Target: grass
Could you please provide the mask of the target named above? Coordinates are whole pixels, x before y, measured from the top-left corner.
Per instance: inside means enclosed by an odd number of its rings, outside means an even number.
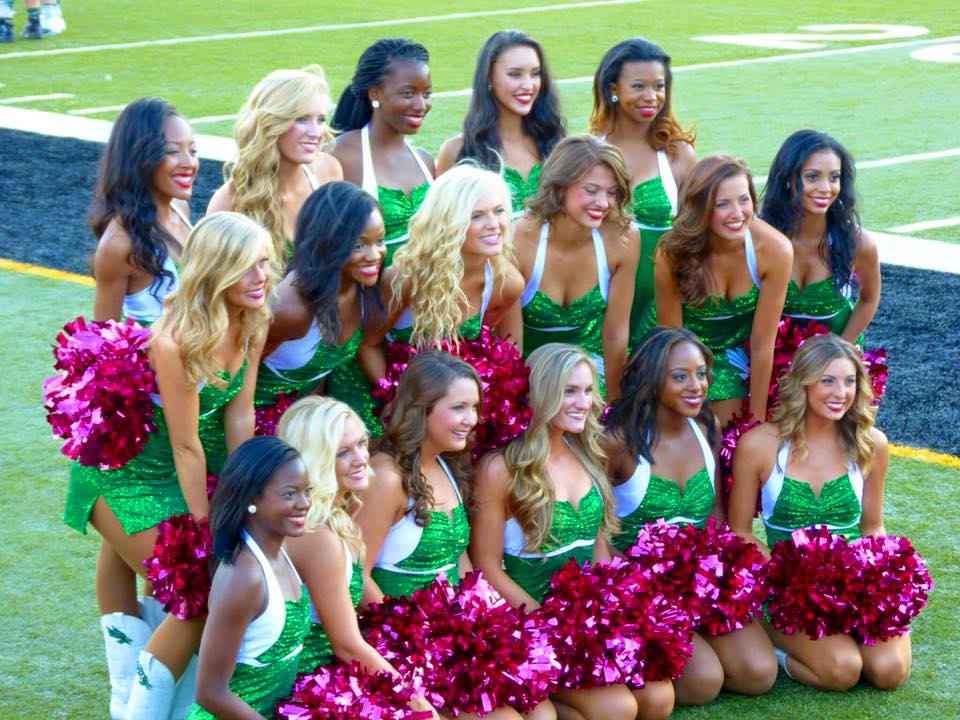
[[[635,4],[396,26],[60,55],[0,59],[0,98],[69,91],[76,98],[18,105],[53,111],[121,104],[146,93],[167,96],[190,118],[235,113],[253,84],[273,68],[321,62],[338,96],[362,48],[380,36],[408,35],[428,45],[435,89],[446,91],[468,87],[476,51],[487,34],[507,26],[524,28],[544,43],[556,79],[591,75],[602,52],[630,32],[656,39],[673,55],[675,67],[780,54],[785,51],[695,41],[697,34],[795,32],[798,26],[825,22],[923,25],[940,38],[960,33],[960,18],[952,0],[932,0],[922,5],[885,0],[855,0],[840,5],[824,2],[706,3],[652,1]],[[93,591],[97,538],[75,534],[60,523],[68,462],[58,453],[40,409],[40,382],[50,371],[49,345],[64,322],[92,307],[90,288],[2,271],[0,275],[4,348],[0,411],[0,496],[6,519],[0,551],[0,595],[5,621],[0,624],[0,717],[100,718],[107,703],[108,688]],[[912,60],[909,47],[804,60],[676,72],[674,90],[678,117],[699,129],[698,153],[729,150],[744,157],[762,175],[784,136],[807,125],[828,131],[846,143],[860,161],[960,147],[960,80],[955,66]],[[960,614],[960,573],[951,520],[958,503],[960,471],[894,458],[888,479],[887,530],[908,535],[926,556],[938,586],[927,609],[914,625],[914,675],[908,684],[893,694],[862,687],[842,695],[817,693],[782,678],[772,693],[758,700],[726,695],[705,708],[677,710],[677,718],[737,717],[741,720],[802,717],[960,717],[957,618]],[[8,46],[3,52],[37,51],[111,43],[452,13],[479,8],[466,0],[311,4],[282,0],[267,4],[65,0],[69,31],[60,38]],[[955,184],[960,158],[861,170],[859,180],[865,226],[877,229],[957,215]],[[459,128],[468,100],[463,97],[439,97],[418,142],[433,151]],[[572,131],[584,130],[590,105],[590,84],[562,84],[561,97]],[[484,0],[483,9],[543,6],[560,0]],[[917,234],[960,243],[960,226]],[[231,123],[197,124],[196,131],[230,135]],[[825,49],[858,47],[866,42],[826,42]]]

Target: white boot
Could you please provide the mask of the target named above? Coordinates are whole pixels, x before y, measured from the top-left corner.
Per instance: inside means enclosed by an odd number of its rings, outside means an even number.
[[[140,617],[149,625],[152,630],[156,630],[168,614],[163,609],[161,603],[151,596],[145,595],[140,597],[138,604],[140,611]]]
[[[111,686],[110,715],[111,720],[123,720],[127,703],[133,682],[137,674],[137,663],[140,652],[144,649],[152,634],[152,628],[143,620],[118,612],[102,615],[100,619],[105,644],[106,656]]]
[[[184,720],[195,702],[198,657],[195,654],[191,659],[183,675],[177,683],[172,710],[170,716],[170,720]]]
[[[176,688],[176,683],[170,670],[150,653],[144,650],[139,655],[137,667],[137,677],[133,685],[127,705],[125,720],[169,720],[172,705]]]

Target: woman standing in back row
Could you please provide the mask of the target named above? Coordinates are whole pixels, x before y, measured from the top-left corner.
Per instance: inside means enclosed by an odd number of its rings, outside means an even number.
[[[543,51],[539,43],[519,30],[502,30],[490,36],[479,53],[474,76],[470,107],[464,120],[462,133],[448,140],[441,146],[437,163],[439,173],[443,173],[459,161],[471,160],[486,168],[500,172],[510,188],[514,217],[522,214],[526,199],[536,193],[543,163],[554,147],[565,136],[565,123],[559,111],[559,104]]]

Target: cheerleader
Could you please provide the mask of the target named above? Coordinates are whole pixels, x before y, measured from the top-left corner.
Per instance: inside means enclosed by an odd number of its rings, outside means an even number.
[[[282,277],[292,250],[298,213],[310,194],[324,183],[344,178],[338,162],[323,150],[334,139],[327,123],[330,100],[330,90],[321,66],[311,65],[301,70],[275,70],[258,83],[241,109],[234,130],[237,152],[236,159],[224,166],[224,183],[211,198],[206,213],[230,210],[249,216],[267,229],[271,237],[271,263],[276,277]]]
[[[528,203],[529,213],[515,224],[515,241],[519,266],[526,284],[521,297],[524,351],[526,355],[547,342],[565,342],[585,348],[601,371],[600,394],[612,402],[619,395],[619,379],[628,353],[629,315],[639,250],[639,233],[629,225],[629,180],[620,151],[590,135],[577,135],[561,140],[545,165],[537,195]]]
[[[619,529],[613,495],[605,473],[599,412],[602,408],[596,367],[586,350],[569,345],[550,342],[530,354],[530,403],[534,414],[529,428],[502,451],[483,458],[475,481],[470,556],[494,587],[515,607],[538,608],[548,590],[551,577],[572,558],[580,564],[611,559],[607,536]],[[555,696],[557,707],[574,709],[588,720],[618,718],[659,718],[669,716],[675,699],[669,681],[651,681],[641,690],[632,693],[623,685],[578,690],[560,689]]]
[[[786,139],[774,159],[764,191],[760,216],[790,239],[793,249],[793,266],[783,311],[785,318],[816,319],[852,343],[862,343],[862,334],[873,318],[880,303],[881,277],[876,241],[860,225],[856,204],[854,159],[841,144],[828,135],[811,130],[799,130]]]
[[[589,120],[590,131],[621,149],[632,184],[633,214],[641,235],[641,251],[630,318],[630,346],[635,347],[648,327],[640,326],[646,310],[654,301],[654,253],[660,238],[670,227],[678,206],[678,188],[689,174],[696,162],[694,147],[695,133],[684,128],[673,115],[671,58],[658,46],[644,38],[636,37],[620,42],[605,53],[595,73],[593,87],[593,109]]]
[[[119,469],[105,470],[86,465],[71,475],[63,521],[83,533],[88,521],[129,568],[144,576],[143,561],[152,553],[157,536],[156,526],[170,516],[190,512],[197,520],[207,517],[206,473],[218,474],[227,453],[253,434],[253,395],[260,352],[267,332],[269,313],[265,299],[271,288],[266,232],[252,221],[234,213],[219,213],[204,219],[193,231],[185,249],[179,287],[169,295],[164,313],[154,326],[149,355],[160,393],[154,396],[156,431],[150,435],[141,453]],[[125,644],[131,653],[121,675],[129,682],[139,674],[142,680],[132,686],[126,713],[129,718],[166,717],[171,711],[177,678],[181,677],[199,642],[199,621],[181,621],[169,615],[151,636],[132,638]],[[129,569],[114,578],[101,573],[101,583],[128,588]],[[192,697],[192,687],[183,692]]]
[[[372,473],[369,467],[368,435],[359,418],[349,407],[333,399],[314,396],[300,400],[283,415],[277,436],[300,450],[310,479],[312,506],[307,518],[307,534],[287,541],[287,551],[310,592],[311,624],[298,663],[300,672],[308,673],[337,660],[347,665],[356,660],[366,672],[395,671],[388,661],[366,642],[359,629],[356,613],[362,595],[364,547],[360,532],[353,518],[360,506],[359,495],[368,489]],[[416,709],[433,710],[422,699],[414,703]]]
[[[855,348],[837,335],[823,335],[807,340],[796,353],[790,370],[780,384],[780,401],[774,410],[773,421],[751,430],[740,439],[734,462],[734,478],[730,504],[730,526],[735,532],[767,553],[775,543],[790,539],[792,530],[822,525],[849,539],[885,534],[883,519],[884,482],[888,464],[888,439],[875,427],[870,380]],[[911,668],[911,642],[908,634],[867,646],[846,635],[835,634],[813,639],[802,633],[788,635],[766,624],[783,670],[795,681],[824,690],[844,691],[856,685],[861,676],[876,687],[893,690],[907,681]],[[752,532],[758,493],[761,500],[761,517],[766,533],[765,545]]]
[[[461,134],[449,139],[441,146],[437,161],[437,173],[443,173],[458,162],[469,159],[488,169],[500,172],[510,189],[514,217],[522,214],[526,199],[536,194],[543,163],[554,147],[565,136],[565,122],[560,114],[559,103],[542,48],[538,42],[519,30],[502,30],[491,35],[480,50],[474,74],[470,106],[465,117]]]
[[[219,563],[214,575],[209,602],[209,613],[200,649],[196,706],[190,711],[189,720],[272,717],[277,701],[290,692],[297,673],[298,660],[309,625],[309,603],[303,584],[284,548],[285,539],[303,536],[311,503],[311,486],[306,468],[297,451],[276,437],[256,437],[241,444],[226,462],[209,510],[214,554]]]
[[[177,262],[192,228],[188,203],[199,164],[192,129],[173,106],[160,98],[142,98],[129,104],[116,120],[101,160],[90,215],[90,226],[98,240],[93,262],[95,280],[94,321],[133,319],[145,326],[155,322],[162,312],[164,299],[178,284]],[[141,648],[165,614],[150,594],[149,585],[138,602],[136,594],[136,575],[108,543],[102,541],[97,563],[97,598],[111,681],[111,716],[122,717],[136,664],[135,646]],[[84,473],[77,463],[70,472]]]
[[[722,426],[726,424],[749,396],[748,412],[755,418],[765,418],[775,339],[793,258],[789,241],[780,233],[752,215],[757,201],[751,174],[743,162],[727,155],[712,155],[699,162],[683,185],[679,212],[671,230],[665,234],[655,255],[656,321],[658,325],[687,328],[693,331],[714,355],[713,380],[707,396]],[[749,388],[743,380],[749,374]],[[749,355],[744,347],[749,340]]]
[[[613,409],[607,428],[607,472],[612,481],[620,532],[612,542],[621,553],[633,545],[641,528],[661,518],[674,525],[704,527],[711,516],[723,521],[723,509],[717,484],[718,424],[706,400],[712,372],[713,355],[693,333],[683,328],[656,328],[645,336],[624,371],[621,400]],[[749,695],[763,694],[775,683],[777,668],[773,647],[758,623],[751,623],[741,629],[715,637],[694,634],[693,653],[684,670],[683,676],[674,683],[678,703],[685,705],[702,704],[713,700],[722,688]]]
[[[336,180],[316,190],[304,204],[297,221],[295,248],[289,271],[280,283],[271,305],[274,316],[267,339],[255,397],[256,406],[274,405],[282,392],[287,397],[305,396],[317,391],[331,370],[356,355],[365,327],[383,323],[384,308],[379,282],[385,252],[383,219],[375,200],[354,185]]]

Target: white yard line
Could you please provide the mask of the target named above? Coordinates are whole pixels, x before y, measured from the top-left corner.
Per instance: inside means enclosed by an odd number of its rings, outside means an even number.
[[[91,115],[109,113],[121,111],[127,106],[125,105],[111,105],[109,106],[95,107],[74,109],[68,110],[67,113],[71,115]]]
[[[920,269],[960,274],[960,244],[956,244],[874,231],[870,231],[871,236],[877,241],[880,262]]]
[[[176,45],[312,33],[439,22],[494,16],[527,14],[606,6],[636,4],[646,0],[592,0],[587,2],[554,4],[541,6],[460,12],[441,15],[422,16],[392,19],[255,31],[183,37],[77,47],[59,48],[47,50],[13,52],[0,54],[0,61],[18,58],[88,53],[146,47]]]
[[[957,216],[949,218],[926,221],[903,225],[892,228],[888,232],[895,233],[910,233],[960,225],[960,216]]]
[[[920,161],[934,160],[960,156],[960,148],[952,148],[945,150],[911,154],[858,162],[855,164],[858,170],[865,169],[885,167]],[[755,185],[760,185],[765,184],[768,176],[755,176],[754,181]],[[897,227],[891,230],[897,232]]]
[[[230,120],[234,120],[239,116],[236,114],[228,114],[226,115],[217,115],[194,118],[190,118],[188,121],[191,125],[220,122]]]
[[[22,96],[5,98],[0,98],[0,105],[15,104],[23,103],[46,100],[65,99],[70,99],[76,97],[72,94],[66,93],[50,93],[52,94]]]

